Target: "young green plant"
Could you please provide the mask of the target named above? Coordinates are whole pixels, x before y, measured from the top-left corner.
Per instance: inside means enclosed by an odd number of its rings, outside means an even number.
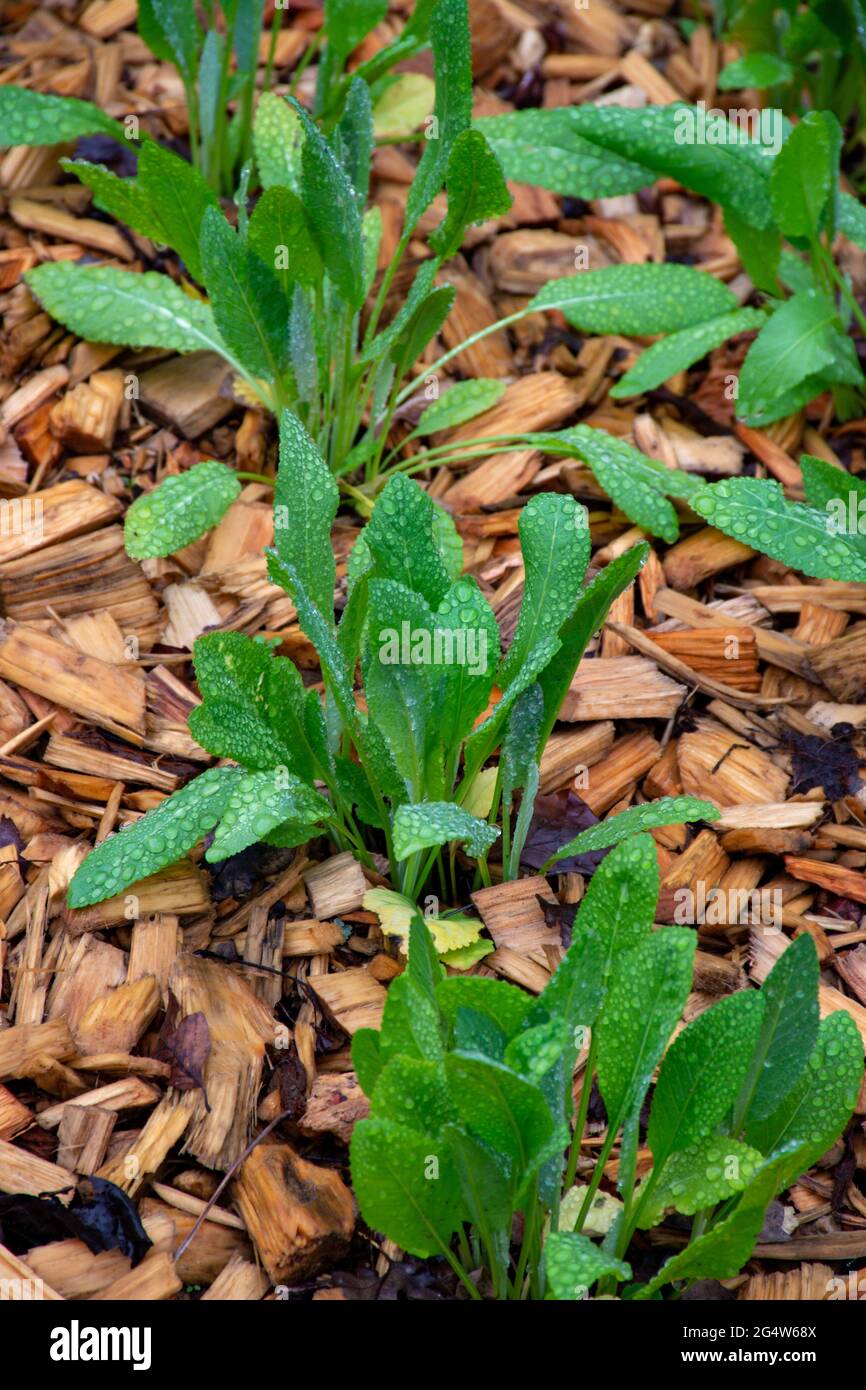
[[[703,1278],[726,1279],[738,1274],[752,1253],[769,1203],[822,1156],[850,1121],[863,1072],[863,1044],[852,1017],[842,1010],[818,1023],[818,956],[808,934],[787,943],[761,989],[744,989],[701,1012],[671,1042],[691,988],[696,932],[681,927],[652,928],[659,884],[655,844],[643,833],[622,839],[596,870],[578,913],[571,946],[550,981],[536,999],[502,980],[445,974],[423,918],[411,922],[408,967],[390,986],[380,1030],[362,1029],[352,1039],[353,1066],[370,1102],[370,1116],[355,1125],[351,1148],[352,1181],[365,1221],[413,1255],[445,1259],[470,1298],[479,1299],[486,1283],[494,1299],[581,1299],[595,1291],[643,1300]],[[693,1218],[690,1242],[643,1284],[634,1283],[628,1257],[634,1231],[657,1226],[669,1211]],[[594,1078],[608,1117],[604,1142],[573,1180]],[[642,1113],[657,1069],[645,1141],[652,1154],[652,1168],[637,1181],[637,1153]],[[618,1140],[617,1195],[599,1201],[599,1185]],[[573,1120],[572,1075],[579,1052],[586,1052],[579,1113]],[[598,848],[604,831],[624,816],[587,831],[586,848]]]

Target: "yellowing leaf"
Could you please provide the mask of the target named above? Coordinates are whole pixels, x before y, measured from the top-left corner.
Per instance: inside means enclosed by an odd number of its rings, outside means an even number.
[[[444,965],[459,971],[467,971],[480,960],[494,951],[495,947],[494,943],[487,939],[480,939],[467,946],[453,950],[440,953],[440,959]]]
[[[468,795],[462,803],[463,808],[470,814],[481,819],[486,819],[492,807],[498,771],[496,765],[481,771],[475,778],[472,784]]]
[[[379,917],[381,929],[386,936],[397,936],[408,940],[409,929],[412,918],[416,911],[414,904],[407,898],[395,891],[381,888],[367,890],[363,899],[363,906],[366,910],[375,912]]]
[[[468,946],[478,940],[483,924],[481,919],[458,915],[445,918],[430,917],[425,919],[433,937],[437,952],[444,953]]]
[[[431,78],[419,73],[405,73],[400,75],[385,90],[373,109],[374,132],[377,139],[394,138],[411,135],[433,111],[435,95],[435,85]]]

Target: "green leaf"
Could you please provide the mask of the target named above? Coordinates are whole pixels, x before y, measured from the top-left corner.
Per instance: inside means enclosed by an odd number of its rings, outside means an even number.
[[[194,541],[217,524],[241,492],[241,484],[233,469],[218,461],[208,460],[194,465],[182,474],[168,476],[153,490],[140,496],[127,511],[124,524],[125,548],[132,559],[140,559],[171,555]]]
[[[156,808],[118,833],[108,837],[90,853],[74,875],[66,897],[71,908],[83,907],[113,897],[127,887],[179,860],[214,827],[222,815],[232,791],[245,774],[238,768],[213,768],[205,772],[169,797]]]
[[[167,241],[163,222],[139,180],[132,178],[120,178],[104,166],[81,159],[61,159],[61,166],[92,191],[94,205],[143,235],[157,242]]]
[[[402,860],[419,851],[456,841],[465,844],[469,855],[476,858],[482,856],[498,838],[499,833],[496,828],[468,813],[456,804],[448,802],[425,802],[400,805],[395,812],[393,828],[394,853],[397,860]]]
[[[706,487],[690,504],[710,525],[795,569],[816,577],[849,582],[866,580],[866,561],[856,539],[837,533],[827,512],[789,502],[777,481],[734,477]]]
[[[605,431],[582,424],[568,429],[538,436],[541,447],[553,452],[569,450],[592,465],[605,461],[614,463],[647,486],[666,496],[689,499],[704,487],[702,480],[680,469],[667,467],[662,461],[652,458],[628,443],[609,434]]]
[[[604,933],[581,925],[558,967],[528,1012],[526,1021],[527,1027],[546,1017],[560,1019],[570,1031],[573,1044],[567,1057],[572,1065],[579,1048],[577,1030],[590,1027],[595,1023],[603,1003],[605,992],[609,942]]]
[[[738,1275],[751,1254],[762,1227],[766,1208],[777,1192],[779,1181],[794,1159],[796,1147],[792,1145],[789,1150],[766,1161],[751,1179],[731,1214],[666,1262],[658,1274],[634,1294],[637,1299],[651,1298],[661,1287],[674,1280],[707,1278],[724,1279]]]
[[[658,176],[671,176],[695,193],[736,211],[748,224],[762,228],[771,226],[773,221],[766,180],[767,170],[786,128],[779,111],[769,111],[752,141],[722,113],[678,103],[635,110],[584,104],[572,110],[574,130],[595,146],[600,159],[613,154],[620,160],[632,160],[652,171],[648,184]],[[634,183],[627,187],[610,187],[610,193],[633,191]]]
[[[619,959],[598,1026],[598,1083],[611,1125],[618,1130],[641,1105],[655,1069],[680,1015],[691,987],[692,963],[696,942],[695,933],[679,928],[666,928],[652,935]]]
[[[506,388],[506,382],[497,379],[477,378],[456,383],[424,409],[414,433],[421,435],[426,435],[453,428],[481,414],[495,405],[501,398]]]
[[[432,520],[433,534],[449,577],[453,581],[461,577],[464,567],[464,555],[463,542],[452,516],[439,503],[434,501]]]
[[[650,940],[658,895],[659,881],[656,847],[650,836],[642,834],[624,842],[603,860],[594,874],[579,909],[578,928],[580,933],[589,932],[598,936],[604,944],[602,991],[606,991],[619,961]]]
[[[751,225],[729,207],[724,210],[725,228],[735,245],[744,269],[756,287],[781,298],[778,277],[782,254],[782,235],[775,226],[758,229]]]
[[[192,0],[147,0],[152,14],[171,50],[174,62],[187,81],[192,81],[197,65],[197,54],[201,34]]]
[[[663,826],[688,823],[698,820],[715,821],[721,814],[715,804],[690,796],[662,797],[644,805],[632,807],[592,826],[580,833],[557,851],[544,866],[545,873],[562,858],[608,848],[640,832]]]
[[[194,279],[202,283],[203,277],[200,243],[203,217],[208,208],[218,209],[217,199],[201,174],[187,162],[152,139],[143,145],[139,156],[136,182],[156,215],[162,233],[156,237],[178,252]]]
[[[471,120],[472,84],[470,40],[467,0],[438,0],[431,13],[430,32],[436,90],[433,122],[429,134],[434,137],[427,140],[407,197],[404,230],[404,236],[411,230],[443,186],[452,149],[459,135],[470,128]]]
[[[307,782],[327,777],[330,763],[318,691],[305,689],[298,668],[287,658],[275,656],[267,644],[233,632],[208,633],[197,640],[194,650],[196,677],[204,702],[190,713],[189,724],[194,737],[216,757],[229,757],[252,769],[284,766]]]
[[[560,194],[588,199],[595,199],[638,190],[654,181],[654,172],[627,158],[618,158],[584,138],[577,130],[572,107],[550,109],[529,108],[504,115],[484,117],[474,122],[474,128],[484,135],[497,157],[507,179],[533,184]]]
[[[280,420],[280,454],[275,493],[274,532],[275,548],[281,559],[295,567],[309,596],[326,619],[332,617],[336,577],[336,565],[330,538],[332,524],[339,505],[339,490],[318,448],[296,416],[285,409]]]
[[[769,180],[769,190],[775,219],[781,231],[789,238],[807,238],[817,235],[837,172],[833,159],[834,152],[829,130],[820,112],[807,112],[791,133],[774,161]]]
[[[49,95],[8,84],[0,87],[0,134],[4,146],[42,146],[74,141],[83,136],[102,133],[110,135],[119,141],[125,141],[124,127],[92,103],[74,98]]]
[[[274,271],[268,268],[231,227],[219,209],[211,207],[204,214],[201,231],[201,245],[203,272],[215,320],[225,342],[250,373],[272,382],[277,381],[288,360],[288,306]]]
[[[452,660],[444,665],[440,708],[438,714],[440,743],[455,764],[461,743],[471,731],[477,718],[487,707],[499,658],[499,631],[496,619],[476,580],[467,576],[456,580],[450,587],[436,610],[435,623],[445,656],[451,650]]]
[[[464,1127],[509,1163],[512,1188],[516,1192],[540,1161],[547,1157],[546,1149],[553,1134],[553,1120],[545,1098],[539,1088],[503,1064],[477,1056],[452,1052],[447,1055],[445,1065],[450,1091]]]
[[[726,65],[719,74],[717,82],[718,91],[739,90],[746,88],[765,89],[772,86],[789,83],[794,80],[794,70],[790,64],[773,52],[753,52]]]
[[[802,1076],[814,1048],[818,1032],[818,999],[819,967],[814,942],[807,933],[788,944],[763,983],[761,994],[764,1001],[764,1012],[761,1033],[751,1056],[748,1070],[737,1098],[732,1132],[739,1133],[744,1124],[750,1126],[772,1114]]]
[[[364,532],[367,543],[376,561],[376,574],[404,585],[421,596],[434,608],[441,602],[450,588],[450,579],[433,532],[433,501],[420,485],[398,472],[391,477],[376,501],[371,518]]]
[[[643,352],[635,365],[623,375],[611,391],[611,395],[618,399],[652,390],[703,358],[711,351],[729,339],[750,330],[760,328],[766,321],[766,315],[758,309],[746,307],[731,311],[679,331],[652,345]]]
[[[679,331],[738,308],[736,298],[726,285],[708,273],[675,263],[615,265],[549,281],[529,302],[529,309],[560,309],[570,324],[586,332],[600,334],[618,333],[638,336]]]
[[[389,355],[394,364],[397,378],[401,380],[441,329],[451,311],[456,295],[456,289],[450,285],[441,285],[432,290],[416,308],[400,333],[395,335]],[[395,321],[387,327],[386,333],[391,333]],[[417,274],[419,279],[427,262]],[[435,268],[437,261],[429,262]]]
[[[846,1127],[856,1106],[859,1089],[863,1076],[863,1043],[853,1018],[843,1009],[824,1018],[819,1025],[816,1044],[805,1069],[796,1084],[786,1093],[773,1113],[761,1118],[750,1119],[746,1129],[746,1139],[764,1152],[772,1152],[793,1143],[804,1146],[806,1155],[797,1171],[790,1170],[785,1180],[792,1181],[823,1156]]]
[[[207,855],[209,862],[217,862],[237,853],[260,840],[269,832],[287,820],[298,826],[309,825],[311,837],[313,826],[331,816],[330,804],[314,790],[285,769],[272,769],[247,773],[233,785]]]
[[[366,1095],[371,1096],[383,1066],[380,1050],[380,1035],[378,1030],[370,1028],[360,1028],[353,1034],[351,1041],[351,1061],[359,1084]]]
[[[452,1151],[468,1218],[476,1229],[488,1252],[495,1252],[502,1267],[508,1268],[512,1213],[512,1204],[507,1171],[502,1162],[488,1147],[456,1125],[449,1125],[442,1131]],[[505,1284],[501,1283],[499,1296],[504,1298],[506,1291]]]
[[[310,288],[318,284],[323,274],[323,266],[299,197],[287,187],[273,186],[265,191],[258,201],[250,219],[248,233],[249,247],[263,264],[273,270],[287,296],[293,281]]]
[[[586,461],[598,483],[629,519],[651,534],[673,543],[679,536],[679,525],[676,512],[657,484],[656,473],[648,466],[649,460],[642,462],[639,453],[626,443],[597,430],[578,437],[578,431],[586,427],[579,426],[567,434],[575,439],[575,452]],[[675,470],[664,470],[672,474]]]
[[[648,557],[649,545],[643,543],[630,549],[611,563],[578,595],[574,608],[561,627],[559,633],[560,648],[550,659],[538,677],[545,700],[545,722],[542,729],[541,742],[546,742],[589,640],[601,627],[612,601],[631,584]]]
[[[364,683],[371,716],[385,742],[397,769],[415,800],[422,798],[428,760],[437,741],[435,693],[440,683],[440,672],[432,663],[432,636],[435,623],[433,612],[420,595],[391,580],[373,579],[369,585],[368,628],[362,659]]]
[[[391,1121],[428,1135],[440,1135],[445,1125],[454,1121],[456,1113],[449,1091],[442,1062],[396,1055],[386,1063],[377,1080],[371,1101],[370,1113],[373,1118]]]
[[[290,593],[295,604],[301,629],[315,647],[328,691],[333,699],[346,728],[350,733],[357,747],[362,748],[365,741],[354,700],[353,685],[329,617],[325,617],[310,597],[296,568],[289,562],[282,560],[272,549],[267,552],[269,578]]]
[[[465,978],[448,977],[437,986],[436,997],[438,1005],[445,1019],[453,1026],[458,1008],[467,1008],[486,1013],[497,1025],[509,1040],[516,1034],[534,1005],[532,997],[500,980],[478,976]]]
[[[729,1112],[740,1089],[757,1043],[763,1020],[764,1002],[761,993],[744,990],[720,1001],[693,1020],[676,1038],[665,1055],[654,1092],[647,1137],[657,1167],[662,1168],[667,1158],[713,1132]]]
[[[352,309],[360,308],[365,296],[362,231],[360,213],[352,184],[328,143],[302,106],[293,100],[293,108],[301,119],[304,135],[301,153],[301,195],[306,214],[317,241],[319,252],[333,286]]]
[[[325,0],[324,10],[326,35],[329,44],[345,59],[381,21],[387,12],[387,0]]]
[[[404,72],[391,79],[374,104],[373,111],[374,130],[377,140],[405,138],[413,134],[433,111],[435,99],[435,86],[432,79],[421,73]]]
[[[512,203],[498,160],[483,136],[476,130],[464,130],[456,139],[449,157],[446,176],[448,200],[447,215],[429,238],[429,244],[440,260],[448,260],[460,249],[465,231],[469,226],[506,214]]]
[[[351,1144],[351,1164],[352,1186],[365,1221],[375,1230],[381,1231],[407,1251],[421,1258],[442,1254],[461,1219],[462,1205],[457,1169],[447,1143],[384,1119],[364,1119],[354,1127]]]
[[[542,493],[533,497],[521,511],[518,527],[525,570],[524,586],[517,626],[508,652],[501,665],[497,679],[504,691],[522,669],[531,651],[546,638],[554,636],[574,608],[590,554],[590,537],[586,511],[569,495]]]
[[[645,1230],[659,1223],[668,1209],[672,1208],[684,1215],[693,1215],[743,1191],[763,1162],[761,1152],[735,1139],[718,1135],[707,1135],[675,1153],[666,1161],[660,1180],[655,1183],[640,1210],[638,1225]]]
[[[818,290],[805,290],[796,294],[776,309],[750,347],[740,372],[738,405],[741,418],[751,424],[766,424],[780,417],[780,413],[789,413],[783,399],[796,385],[835,363],[836,348],[832,332],[839,322],[833,300]]]
[[[186,294],[166,276],[153,272],[136,273],[108,267],[81,267],[69,262],[44,263],[26,274],[27,283],[48,312],[62,324],[87,341],[114,343],[134,347],[163,347],[182,353],[205,349],[229,356],[208,305]]]
[[[838,228],[845,236],[863,249],[866,249],[866,207],[855,197],[846,193],[841,193],[839,197]]]
[[[333,137],[335,150],[354,190],[362,220],[369,191],[370,173],[375,140],[370,89],[364,81],[356,76],[352,79],[343,112]],[[364,280],[366,285],[368,277],[365,271]]]
[[[560,649],[559,638],[545,637],[530,651],[523,665],[511,681],[506,691],[494,707],[492,713],[467,737],[464,749],[464,770],[466,782],[470,784],[480,769],[496,747],[513,706],[523,693],[540,677]]]
[[[828,529],[834,534],[848,534],[854,544],[858,544],[858,538],[866,533],[866,522],[861,521],[866,513],[866,482],[857,475],[811,455],[803,454],[800,458],[806,502],[812,510],[825,513]]]
[[[301,153],[303,142],[303,129],[299,116],[285,99],[273,92],[264,91],[259,98],[254,125],[254,150],[260,181],[265,190],[282,185],[298,195],[301,191]]]
[[[568,1231],[557,1231],[549,1235],[544,1247],[544,1265],[547,1281],[552,1297],[558,1301],[573,1301],[585,1299],[591,1288],[601,1277],[612,1276],[621,1281],[631,1277],[631,1266],[615,1258],[582,1234]]]

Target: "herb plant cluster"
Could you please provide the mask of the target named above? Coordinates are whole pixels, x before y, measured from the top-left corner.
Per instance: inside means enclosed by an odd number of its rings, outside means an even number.
[[[652,926],[658,888],[657,851],[648,834],[625,839],[600,863],[578,913],[572,944],[551,980],[536,999],[500,980],[445,974],[420,916],[411,922],[408,969],[390,985],[380,1032],[364,1028],[353,1037],[352,1062],[371,1103],[370,1117],[356,1124],[351,1145],[352,1182],[366,1221],[413,1254],[447,1259],[470,1297],[520,1298],[581,1299],[595,1292],[639,1299],[659,1297],[663,1287],[737,1275],[752,1253],[769,1203],[827,1150],[852,1116],[862,1075],[863,1047],[857,1028],[846,1011],[818,1021],[818,961],[813,941],[806,933],[786,947],[760,990],[741,990],[695,1017],[672,1040],[691,988],[695,933],[685,928]],[[655,1226],[671,1211],[694,1218],[689,1243],[643,1281],[636,1279],[628,1258],[634,1232]],[[578,1162],[593,1077],[607,1113],[607,1135],[590,1172]],[[638,1178],[641,1112],[658,1066],[645,1140],[653,1165]],[[598,1200],[599,1184],[618,1138],[617,1199]],[[572,1071],[591,1028],[578,1113],[572,1127]]]

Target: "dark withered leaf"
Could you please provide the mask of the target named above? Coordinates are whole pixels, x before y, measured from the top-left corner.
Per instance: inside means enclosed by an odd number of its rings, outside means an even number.
[[[533,817],[520,862],[524,867],[538,870],[562,846],[582,831],[597,823],[598,818],[577,794],[570,790],[536,798]],[[557,863],[557,872],[573,871],[591,875],[608,850],[565,858]]]
[[[856,731],[849,723],[836,723],[831,729],[829,738],[802,734],[794,730],[787,730],[786,739],[792,751],[793,779],[791,793],[803,793],[822,786],[829,800],[838,800],[857,792],[862,784],[859,772],[859,756],[853,744]]]
[[[74,1238],[85,1239],[84,1231],[70,1210],[54,1196],[41,1197],[19,1194],[7,1195],[0,1195],[0,1243],[16,1254],[24,1254],[28,1249],[59,1240]]]
[[[786,1211],[782,1202],[775,1200],[770,1203],[766,1211],[762,1228],[759,1237],[759,1242],[773,1243],[790,1240],[790,1232],[785,1225]]]
[[[845,1151],[834,1171],[833,1189],[831,1199],[831,1209],[835,1214],[846,1205],[848,1192],[858,1167],[857,1154],[853,1144],[853,1133],[850,1129],[845,1136]]]
[[[306,1110],[306,1087],[307,1077],[305,1068],[299,1054],[296,1044],[293,1040],[290,1047],[277,1063],[277,1072],[281,1109],[289,1112],[288,1119],[297,1120]]]
[[[153,1244],[143,1228],[135,1207],[125,1193],[109,1181],[94,1176],[81,1179],[70,1204],[65,1206],[56,1196],[0,1195],[0,1242],[15,1254],[24,1254],[29,1249],[65,1239],[80,1239],[92,1254],[118,1249],[128,1256],[135,1267]]]
[[[0,816],[0,849],[11,845],[15,847],[17,853],[21,855],[23,848],[23,841],[14,822],[10,817]]]
[[[130,1258],[133,1267],[140,1263],[152,1244],[141,1222],[137,1210],[126,1194],[113,1183],[95,1176],[81,1179],[71,1205],[72,1212],[82,1228],[96,1244],[92,1244],[83,1232],[81,1238],[87,1241],[89,1248],[99,1250],[119,1249]]]
[[[554,927],[559,929],[562,947],[568,949],[572,941],[573,926],[579,903],[566,904],[552,903],[538,894],[537,901],[544,915],[545,923],[548,927]]]
[[[210,1110],[204,1082],[204,1074],[211,1047],[211,1041],[207,1019],[204,1013],[197,1012],[180,1019],[180,1005],[175,996],[170,993],[169,1004],[155,1051],[157,1059],[168,1063],[171,1069],[169,1081],[174,1088],[183,1091],[202,1089],[206,1108]]]

